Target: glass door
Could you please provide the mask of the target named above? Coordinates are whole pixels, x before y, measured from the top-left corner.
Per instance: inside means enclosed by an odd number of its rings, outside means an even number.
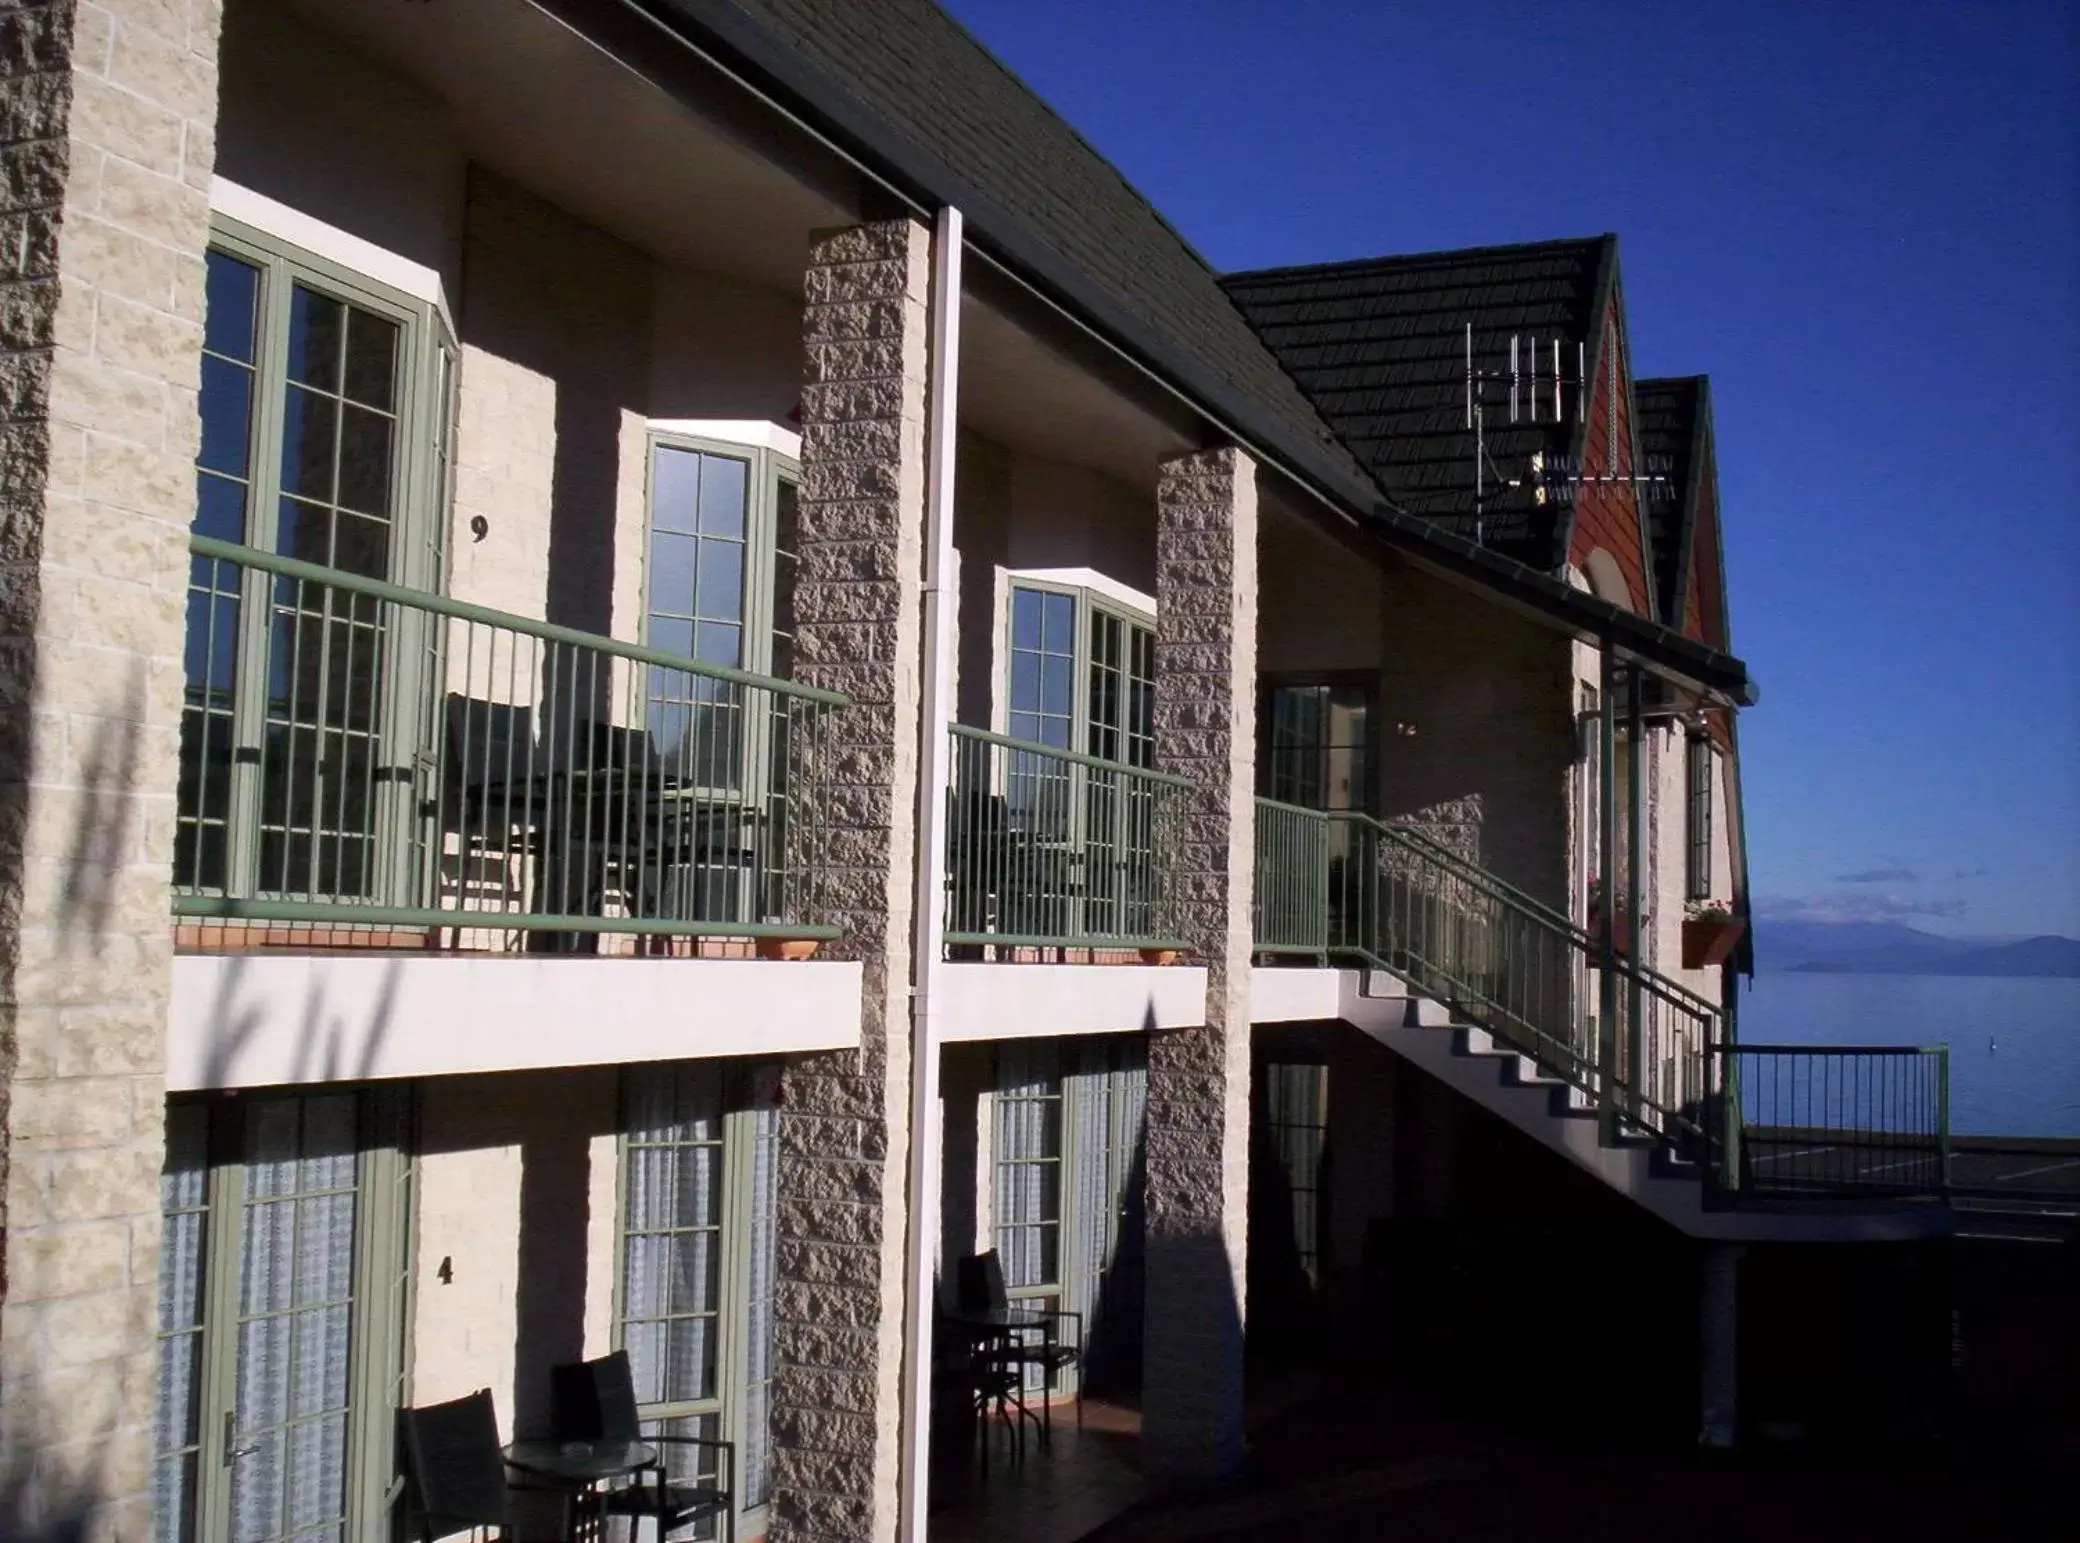
[[[1132,1386],[1139,1374],[1143,1291],[1144,1114],[1146,1102],[1146,1045],[1137,1035],[1086,1040],[1007,1043],[998,1049],[994,1118],[995,1240],[1010,1297],[1039,1307],[1067,1309],[1083,1317],[1087,1389]],[[1030,1382],[1036,1392],[1045,1378],[1035,1369]],[[1074,1381],[1065,1375],[1061,1391],[1074,1390]]]
[[[1144,1121],[1147,1089],[1146,1046],[1140,1038],[1111,1037],[1081,1043],[1064,1093],[1072,1126],[1070,1168],[1075,1186],[1066,1306],[1084,1315],[1084,1392],[1100,1392],[1139,1386],[1144,1293],[1143,1214],[1145,1191]]]
[[[424,681],[392,664],[423,649],[425,624],[390,605],[310,579],[289,578],[199,556],[190,564],[175,885],[204,893],[347,902],[390,900],[412,865],[407,843],[392,839],[412,817]],[[406,542],[404,526],[430,520],[424,486],[440,474],[441,447],[411,432],[446,379],[420,358],[418,314],[313,265],[226,231],[207,252],[195,533],[372,579],[439,587],[440,541]]]
[[[1266,797],[1307,809],[1366,812],[1375,807],[1375,779],[1370,688],[1358,683],[1289,682],[1268,684],[1264,694],[1260,788]],[[1327,832],[1329,935],[1332,945],[1378,949],[1371,911],[1374,885],[1355,865],[1364,848],[1358,833],[1346,822],[1330,822]]]
[[[395,1498],[391,1428],[401,1389],[410,1172],[402,1157],[400,1102],[394,1095],[333,1094],[171,1105],[163,1196],[155,1537],[166,1541],[225,1537],[237,1543],[319,1543],[379,1533]]]

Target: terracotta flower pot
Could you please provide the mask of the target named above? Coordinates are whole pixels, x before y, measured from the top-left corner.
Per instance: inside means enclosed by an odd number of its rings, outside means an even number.
[[[1613,919],[1613,940],[1615,948],[1622,952],[1630,953],[1632,946],[1632,932],[1629,915],[1624,905],[1616,907]],[[1592,940],[1600,938],[1602,923],[1602,913],[1599,905],[1592,904],[1587,917],[1586,929]]]
[[[805,960],[811,958],[820,946],[820,940],[777,937],[760,937],[756,943],[757,956],[762,959],[795,960]]]
[[[1178,956],[1178,950],[1163,948],[1144,948],[1139,951],[1142,962],[1147,965],[1166,966],[1174,963]]]
[[[1723,964],[1731,955],[1746,929],[1746,922],[1730,917],[1693,917],[1685,919],[1682,928],[1682,962],[1685,969],[1703,969]]]

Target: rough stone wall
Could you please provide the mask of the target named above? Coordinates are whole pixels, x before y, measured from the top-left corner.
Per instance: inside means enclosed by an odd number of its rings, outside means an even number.
[[[0,1487],[0,1517],[29,1532],[76,1520],[90,1537],[148,1537],[165,1020],[170,982],[169,882],[204,270],[216,103],[217,0],[54,0],[0,9],[0,155],[6,169],[0,245],[0,803],[0,1164],[5,1166],[0,1261]]]
[[[772,1416],[776,1474],[774,1541],[892,1539],[896,1532],[904,1274],[909,1012],[923,565],[929,232],[914,220],[892,220],[819,235],[812,244],[805,294],[806,353],[796,597],[798,678],[854,698],[836,717],[821,762],[817,803],[827,863],[819,918],[845,928],[834,953],[864,962],[861,1047],[793,1061],[782,1076],[776,1275],[776,1369]]]
[[[1253,844],[1257,596],[1257,505],[1254,464],[1238,450],[1220,448],[1166,462],[1158,483],[1156,752],[1159,769],[1192,778],[1194,786],[1179,793],[1167,911],[1173,930],[1208,970],[1206,1024],[1150,1037],[1146,1126],[1146,1311],[1144,1378],[1144,1454],[1151,1473],[1212,1476],[1232,1468],[1241,1458],[1250,1077],[1249,975]]]

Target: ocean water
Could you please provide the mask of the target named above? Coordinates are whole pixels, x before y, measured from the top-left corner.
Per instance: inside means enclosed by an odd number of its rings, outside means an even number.
[[[1908,1044],[1950,1046],[1952,1130],[1964,1134],[2080,1137],[2080,979],[2024,979],[1764,972],[1741,995],[1738,1030],[1742,1042],[1811,1045]]]

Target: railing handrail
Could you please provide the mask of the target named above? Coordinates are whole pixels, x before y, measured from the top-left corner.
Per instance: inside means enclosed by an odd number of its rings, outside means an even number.
[[[1195,785],[1193,779],[1071,750],[1018,739],[1005,735],[960,724],[948,724],[952,736],[1025,753],[1041,755],[1098,770],[1125,774],[1138,779],[1169,786],[1187,787]]]
[[[852,698],[842,693],[713,663],[487,607],[214,538],[196,534],[190,536],[190,550],[197,555],[473,623],[501,628],[550,642],[586,648],[602,654],[835,707],[850,706]]]
[[[1764,1053],[1778,1055],[1835,1055],[1860,1056],[1948,1055],[1949,1046],[1943,1045],[1803,1045],[1742,1042],[1733,1043],[1716,1042],[1707,1047],[1712,1054]]]
[[[1568,936],[1573,943],[1589,951],[1600,953],[1601,941],[1594,932],[1577,924],[1563,913],[1448,849],[1417,826],[1385,821],[1354,812],[1348,817],[1360,820],[1406,844],[1450,870],[1460,879],[1484,889],[1491,895]],[[1677,981],[1621,949],[1613,963],[1617,974],[1638,976],[1643,987],[1695,1013],[1719,1016],[1722,1008]]]
[[[1366,826],[1415,848],[1424,855],[1453,870],[1455,875],[1484,888],[1497,898],[1573,934],[1594,947],[1594,936],[1560,911],[1442,845],[1419,826],[1384,820],[1363,811],[1332,811],[1330,819]]]
[[[1282,801],[1262,795],[1255,795],[1256,807],[1272,809],[1284,813],[1308,818],[1326,824],[1330,817],[1330,812]]]

